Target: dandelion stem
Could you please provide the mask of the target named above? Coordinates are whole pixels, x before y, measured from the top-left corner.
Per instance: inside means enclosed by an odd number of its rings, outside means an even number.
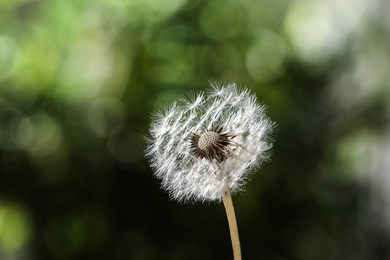
[[[229,191],[228,190],[224,192],[223,201],[225,208],[227,216],[229,227],[232,244],[233,250],[234,260],[241,260],[241,252],[240,245],[239,236],[236,218],[233,204],[231,196]]]

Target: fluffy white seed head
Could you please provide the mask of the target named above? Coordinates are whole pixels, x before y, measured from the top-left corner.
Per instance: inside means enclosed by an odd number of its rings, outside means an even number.
[[[168,108],[155,114],[150,129],[150,133],[147,139],[147,145],[146,154],[149,159],[157,177],[162,180],[162,187],[170,193],[171,197],[180,201],[208,201],[221,200],[224,192],[228,190],[232,193],[239,191],[248,179],[248,174],[268,158],[268,152],[272,145],[269,139],[269,135],[275,125],[266,117],[263,106],[259,105],[255,96],[245,89],[239,90],[236,84],[232,83],[225,86],[212,85],[212,89],[207,93],[202,92],[192,98],[188,98],[172,105]]]

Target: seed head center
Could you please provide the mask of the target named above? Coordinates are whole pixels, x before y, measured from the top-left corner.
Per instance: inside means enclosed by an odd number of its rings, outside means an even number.
[[[218,143],[220,135],[221,134],[211,131],[210,131],[201,135],[198,142],[198,146],[200,149],[205,151],[210,147]]]

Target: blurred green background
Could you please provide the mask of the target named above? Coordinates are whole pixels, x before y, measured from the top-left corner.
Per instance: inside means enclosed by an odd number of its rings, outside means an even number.
[[[246,86],[268,107],[268,114],[277,124],[272,160],[263,166],[241,194],[234,197],[244,259],[291,260],[390,259],[390,29],[389,2],[384,0],[309,1],[223,0],[1,0],[0,5],[0,260],[82,259],[233,259],[224,207],[218,203],[183,205],[169,200],[167,193],[160,189],[144,156],[144,136],[147,132],[151,112],[191,90],[206,89],[209,80],[225,82],[233,81]]]

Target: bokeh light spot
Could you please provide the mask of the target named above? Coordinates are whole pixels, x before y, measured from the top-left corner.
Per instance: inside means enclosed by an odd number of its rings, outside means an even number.
[[[189,33],[187,28],[181,25],[174,25],[164,30],[160,33],[155,45],[156,51],[156,56],[160,59],[164,60],[168,60],[181,54],[182,54],[186,47],[182,41],[187,38]]]
[[[10,133],[11,137],[16,147],[23,150],[28,149],[32,143],[34,139],[35,133],[35,129],[33,124],[29,118],[29,117],[22,115],[21,116],[15,117],[11,123],[10,128],[11,126]]]
[[[187,1],[185,0],[147,0],[147,1],[159,16],[166,17],[172,14],[182,7]]]
[[[193,78],[194,74],[193,66],[190,65],[194,63],[196,55],[196,47],[182,43],[189,37],[188,28],[180,25],[174,25],[162,31],[153,46],[156,56],[156,61],[157,61],[153,67],[156,82],[160,83],[173,84],[181,83],[185,84]]]
[[[214,39],[219,40],[224,40],[234,36],[239,33],[240,30],[244,21],[245,12],[239,1],[230,1],[209,1],[208,3],[202,11],[199,22],[202,29],[208,36]]]
[[[35,130],[33,139],[30,146],[26,150],[32,155],[38,157],[42,157],[50,155],[58,149],[62,141],[62,135],[60,126],[50,116],[43,112],[30,117],[30,119],[32,124]],[[30,126],[26,126],[26,129],[20,129],[25,130]]]
[[[31,233],[30,222],[29,217],[24,209],[17,205],[5,203],[6,204],[0,204],[0,252],[4,250],[5,251],[11,253],[18,250],[22,249],[28,242],[30,238]]]
[[[135,22],[157,22],[165,19],[173,14],[186,4],[187,0],[133,0],[128,2],[129,17]]]
[[[61,71],[60,84],[56,90],[58,96],[65,100],[78,101],[90,100],[98,96],[106,80],[108,79],[112,72],[113,64],[113,55],[112,51],[109,47],[108,49],[109,41],[105,36],[99,34],[92,37],[81,37],[71,44],[71,54],[64,64]]]
[[[375,166],[378,165],[378,157],[377,153],[379,144],[377,138],[374,133],[373,133],[368,130],[361,129],[349,135],[343,139],[337,147],[337,154],[340,161],[340,165],[343,165],[345,174],[347,179],[354,179],[362,177],[368,177],[364,175],[375,171]]]
[[[248,51],[246,57],[246,66],[248,71],[252,78],[258,81],[266,81],[271,80],[281,75],[283,72],[284,67],[283,67],[286,56],[286,50],[284,44],[282,40],[277,34],[270,31],[265,30],[260,33],[256,42]]]
[[[334,49],[334,26],[329,8],[324,2],[316,1],[295,1],[290,7],[284,22],[286,35],[290,42],[293,51],[296,56],[303,61],[310,63],[317,63],[327,59]]]
[[[91,132],[99,136],[105,136],[114,134],[121,130],[125,123],[127,115],[125,108],[120,100],[116,98],[109,97],[105,97],[96,100],[92,102],[88,110],[88,116],[87,121],[89,128]]]
[[[16,43],[13,39],[9,37],[4,35],[0,35],[0,80],[7,78],[12,75],[14,74],[16,68],[17,62],[18,49]]]

